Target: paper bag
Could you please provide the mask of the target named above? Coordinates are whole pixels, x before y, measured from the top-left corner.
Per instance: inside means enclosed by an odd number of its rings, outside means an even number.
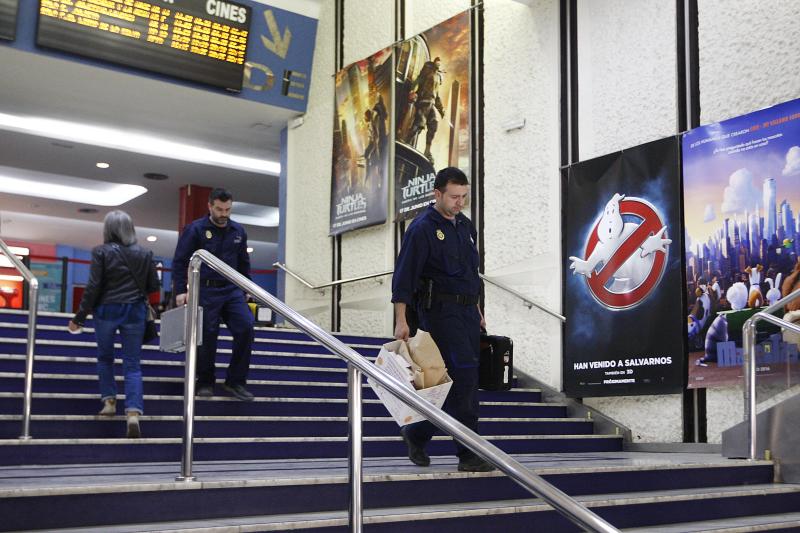
[[[408,349],[412,360],[418,365],[422,372],[423,382],[422,386],[416,388],[429,388],[440,384],[444,380],[446,373],[446,368],[443,359],[439,350],[429,333],[422,330],[418,330],[416,335],[407,341]]]
[[[411,390],[415,390],[417,394],[440,409],[446,399],[452,384],[446,373],[438,385],[417,391],[411,382],[416,378],[421,381],[422,374],[416,364],[411,362],[405,342],[397,340],[383,345],[374,365],[398,379]],[[375,382],[372,378],[368,378],[368,382],[391,415],[400,426],[424,420],[424,416],[409,407]]]

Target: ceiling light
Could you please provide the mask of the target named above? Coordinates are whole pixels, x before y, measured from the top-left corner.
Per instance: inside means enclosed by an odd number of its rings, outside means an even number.
[[[247,253],[253,253],[254,249],[253,247],[247,247]]]
[[[153,235],[150,235],[146,237],[146,240],[149,242],[156,242],[157,240],[157,236]]]
[[[0,281],[6,281],[21,282],[25,279],[21,276],[15,275],[0,275]]]
[[[125,203],[147,192],[147,188],[137,185],[113,183],[45,173],[9,167],[0,166],[0,191],[5,193],[39,197],[94,205],[109,206],[117,206]]]
[[[0,128],[8,130],[62,140],[110,148],[197,163],[275,175],[279,175],[281,167],[279,162],[243,156],[239,156],[186,143],[177,142],[164,138],[159,138],[147,133],[135,133],[112,128],[38,117],[12,115],[0,112]]]
[[[106,169],[110,167],[110,164],[106,162],[97,162],[95,166],[102,169]]]

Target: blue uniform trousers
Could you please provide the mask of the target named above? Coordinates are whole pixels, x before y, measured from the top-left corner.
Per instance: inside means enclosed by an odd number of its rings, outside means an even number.
[[[202,287],[200,291],[200,303],[203,308],[203,334],[202,345],[198,347],[197,372],[197,381],[199,385],[213,385],[215,381],[215,360],[220,321],[224,321],[233,337],[232,356],[227,370],[225,382],[229,385],[245,385],[249,368],[253,339],[253,331],[254,317],[246,303],[242,290],[230,284],[224,287]]]
[[[420,328],[430,333],[441,353],[453,383],[443,407],[444,411],[473,431],[478,432],[479,399],[478,394],[480,326],[480,317],[475,305],[465,306],[453,303],[440,303],[433,304],[432,309],[420,312]],[[415,444],[424,446],[439,429],[427,420],[406,426],[406,435]],[[475,454],[455,440],[457,455],[462,461],[470,458]]]

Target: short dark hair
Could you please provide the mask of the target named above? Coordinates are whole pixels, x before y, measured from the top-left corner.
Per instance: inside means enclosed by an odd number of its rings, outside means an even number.
[[[219,200],[222,202],[226,202],[233,199],[232,194],[227,190],[223,188],[214,188],[209,195],[208,203],[212,205],[215,200]]]
[[[456,185],[470,185],[467,177],[463,171],[456,167],[447,167],[440,170],[437,174],[434,183],[434,188],[443,192],[449,183],[452,183]]]

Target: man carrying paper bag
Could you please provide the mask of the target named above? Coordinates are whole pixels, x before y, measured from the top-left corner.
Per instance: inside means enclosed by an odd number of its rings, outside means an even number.
[[[439,171],[434,182],[434,203],[418,214],[406,231],[396,263],[392,284],[392,298],[396,320],[395,339],[408,340],[410,333],[406,312],[410,309],[417,313],[420,328],[429,332],[440,352],[453,383],[443,407],[444,411],[467,427],[477,432],[478,412],[478,379],[480,330],[485,323],[478,305],[481,285],[478,273],[479,259],[476,243],[477,233],[470,220],[461,213],[469,193],[469,181],[460,169],[449,167]],[[425,448],[437,429],[428,420],[403,426],[400,431],[408,448],[410,461],[419,466],[429,466],[430,460]],[[491,471],[495,468],[455,440],[460,471]]]

